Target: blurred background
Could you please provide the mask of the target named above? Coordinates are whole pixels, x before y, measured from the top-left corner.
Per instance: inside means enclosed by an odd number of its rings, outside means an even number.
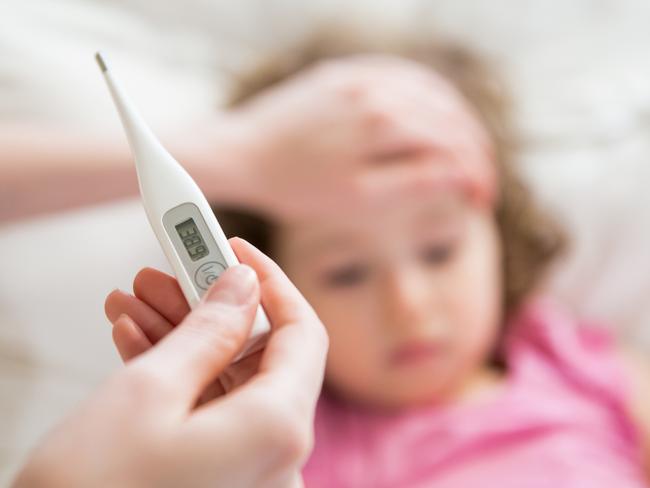
[[[579,314],[609,323],[621,336],[650,348],[650,166],[650,3],[640,0],[500,0],[398,0],[391,1],[203,0],[113,0],[6,0],[0,3],[0,122],[34,123],[80,133],[121,134],[121,129],[92,56],[98,48],[108,51],[131,95],[156,130],[169,132],[206,117],[217,110],[235,73],[263,58],[269,50],[287,49],[324,23],[343,23],[361,31],[379,30],[460,41],[489,56],[503,73],[515,96],[516,121],[523,135],[523,149],[519,161],[533,189],[567,227],[573,242],[571,253],[558,268],[549,289]],[[120,363],[111,343],[111,329],[103,314],[103,298],[115,287],[129,289],[132,275],[144,265],[169,270],[138,200],[129,199],[0,224],[0,484],[6,484],[26,452],[47,429]],[[0,171],[9,171],[11,162],[0,156]],[[9,189],[0,187],[0,205],[12,205],[1,195]]]

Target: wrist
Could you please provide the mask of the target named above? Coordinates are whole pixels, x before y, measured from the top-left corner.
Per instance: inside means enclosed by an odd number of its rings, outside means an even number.
[[[180,160],[199,185],[209,202],[218,205],[249,208],[261,205],[263,200],[258,193],[257,175],[256,138],[253,128],[240,117],[229,114],[221,114],[217,117],[189,129],[185,139],[179,142],[178,152]]]

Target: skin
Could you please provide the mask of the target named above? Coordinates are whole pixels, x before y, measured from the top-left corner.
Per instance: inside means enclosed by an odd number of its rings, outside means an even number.
[[[253,209],[279,220],[292,220],[325,209],[338,212],[362,200],[395,198],[428,191],[435,186],[439,176],[434,165],[422,165],[413,154],[431,150],[437,141],[431,134],[432,127],[447,139],[461,139],[469,132],[454,130],[464,120],[433,119],[421,104],[422,96],[434,81],[446,90],[452,90],[448,84],[432,78],[430,74],[403,61],[403,74],[389,89],[375,82],[376,65],[383,63],[371,58],[362,63],[352,59],[347,64],[324,62],[236,108],[159,136],[162,143],[192,175],[210,201],[221,205]],[[63,210],[137,194],[137,183],[131,154],[121,130],[109,137],[52,127],[5,123],[0,125],[0,222],[27,218],[37,214]],[[396,95],[405,91],[412,95],[408,100]],[[408,124],[399,114],[410,113]],[[388,159],[401,164],[383,164]]]
[[[347,202],[345,212],[319,199],[317,206],[307,207],[308,215],[282,219],[274,244],[275,257],[325,321],[332,341],[327,368],[327,385],[347,399],[378,408],[396,408],[420,403],[469,397],[499,381],[498,375],[487,364],[501,326],[501,281],[499,237],[490,204],[473,197],[478,193],[444,175],[462,167],[467,181],[478,174],[483,187],[489,186],[493,151],[485,131],[457,91],[445,79],[417,64],[391,57],[361,56],[323,63],[261,94],[239,110],[240,117],[250,111],[270,129],[260,161],[275,160],[282,168],[286,161],[302,160],[306,168],[297,173],[285,170],[287,187],[299,187],[307,196],[329,177],[321,169],[345,164],[338,172],[352,172],[370,157],[380,167],[396,169],[405,164],[419,167],[423,175],[436,174],[436,184],[423,187],[427,190],[404,193],[398,199],[361,198]],[[375,106],[371,124],[347,124],[344,106]],[[114,321],[129,297],[118,291],[106,301],[109,318]],[[133,353],[122,324],[113,333],[129,358]],[[135,297],[150,303],[136,280]],[[299,110],[307,99],[316,104],[309,111]],[[139,334],[140,350],[146,346],[143,335]],[[288,198],[296,193],[287,189]]]
[[[398,205],[357,200],[335,215],[312,208],[309,216],[281,221],[274,243],[275,257],[317,311],[329,332],[331,346],[327,361],[326,384],[335,395],[368,408],[396,409],[427,403],[478,401],[497,392],[503,377],[489,365],[502,323],[502,270],[498,231],[492,209],[473,200],[462,188],[444,184],[433,192],[403,194]],[[440,126],[430,121],[429,130],[443,129],[445,121],[464,134],[475,134],[448,145],[448,138],[441,138],[427,149],[386,152],[381,159],[389,167],[393,161],[415,160],[439,167],[469,158],[482,148],[487,156],[492,153],[481,136],[457,122],[471,117],[453,91],[432,89],[437,85],[429,83],[430,98],[419,92],[418,101],[430,111],[442,106]],[[133,298],[119,291],[108,297],[106,308],[111,320],[127,309],[142,316],[128,327],[126,320],[114,320],[115,343],[127,361],[139,353],[129,348],[139,333],[152,340],[151,322],[144,316],[144,309],[156,308],[137,287]],[[622,350],[621,359],[631,381],[630,414],[639,427],[646,446],[650,431],[650,389],[648,360]],[[381,79],[392,86],[411,86],[413,72],[394,64],[374,67],[373,80]],[[336,67],[362,79],[369,71],[354,71],[345,59]],[[312,82],[311,99],[318,100],[323,87]],[[142,272],[141,280],[160,281],[151,271]],[[304,178],[303,190],[310,189],[310,179]],[[292,119],[288,110],[282,119],[284,124]],[[338,158],[336,151],[319,157]],[[279,90],[290,90],[292,85],[286,82]],[[415,119],[422,112],[414,109]],[[409,112],[407,103],[400,107]],[[445,103],[437,105],[441,96]],[[140,349],[147,349],[143,340]]]
[[[44,439],[32,454],[15,482],[14,487],[100,487],[173,486],[196,487],[233,486],[301,486],[300,468],[311,449],[314,410],[322,379],[327,340],[323,327],[312,309],[275,263],[245,241],[234,239],[230,241],[240,261],[247,264],[229,268],[215,283],[197,308],[187,315],[177,288],[161,274],[144,272],[141,279],[161,292],[152,298],[165,336],[145,349],[122,370],[115,374]],[[227,385],[219,391],[210,388],[242,348],[249,333],[260,299],[265,308],[273,328],[264,351],[229,369],[237,385]],[[136,330],[133,322],[123,316],[115,322],[117,331]],[[197,402],[204,391],[210,391],[210,400]],[[148,321],[135,314],[144,326]],[[173,323],[162,317],[180,320]],[[134,341],[135,348],[143,345]]]
[[[628,407],[629,414],[635,422],[638,429],[642,446],[642,454],[646,477],[650,482],[650,367],[650,363],[646,355],[635,349],[628,346],[622,346],[619,351],[620,362],[624,374],[628,382],[628,390],[630,393],[630,399]]]
[[[471,400],[489,393],[501,382],[500,374],[489,365],[487,359],[494,348],[501,325],[499,247],[496,225],[490,211],[477,211],[452,191],[396,210],[366,216],[351,214],[344,220],[292,226],[280,232],[278,260],[313,306],[326,325],[330,339],[326,378],[328,385],[346,399],[376,408],[396,408],[431,402]],[[133,295],[117,290],[106,299],[106,314],[114,324],[113,339],[123,359],[129,361],[162,339],[189,310],[175,279],[153,269],[145,269],[136,276]],[[404,346],[433,347],[433,351],[414,358],[396,359]],[[174,304],[173,311],[162,315],[158,310],[161,303]],[[237,384],[230,370],[220,379],[227,384]]]
[[[497,228],[491,210],[473,207],[452,190],[428,198],[383,209],[362,209],[350,212],[336,220],[326,220],[284,227],[278,235],[278,261],[315,308],[327,327],[331,340],[327,366],[327,385],[342,397],[376,408],[397,408],[426,402],[455,400],[496,381],[496,373],[487,364],[501,326],[500,304],[501,290],[500,249]]]

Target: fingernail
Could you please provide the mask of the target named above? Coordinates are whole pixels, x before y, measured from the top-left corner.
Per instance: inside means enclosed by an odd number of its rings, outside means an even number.
[[[133,322],[131,318],[126,314],[124,313],[120,313],[117,318],[113,320],[108,319],[113,327],[114,327],[120,322],[125,320],[131,322]]]
[[[132,321],[132,320],[129,315],[128,315],[125,313],[121,313],[115,321],[115,323],[116,323],[122,320]]]
[[[243,305],[248,303],[254,290],[255,283],[257,279],[256,273],[249,266],[240,264],[230,267],[222,274],[208,291],[205,297],[207,301],[224,303],[234,305]]]

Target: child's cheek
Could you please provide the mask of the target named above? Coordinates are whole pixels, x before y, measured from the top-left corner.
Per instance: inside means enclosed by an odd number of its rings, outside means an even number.
[[[462,261],[459,265],[448,304],[453,337],[454,360],[458,373],[480,368],[486,365],[497,345],[501,327],[502,315],[502,285],[501,252],[497,226],[491,213],[477,211],[472,217]]]
[[[380,362],[381,348],[380,337],[369,322],[368,318],[373,314],[369,311],[363,311],[365,307],[329,307],[323,304],[315,307],[328,332],[330,343],[327,361],[326,381],[333,388],[356,397],[368,395],[373,387],[381,379]]]

